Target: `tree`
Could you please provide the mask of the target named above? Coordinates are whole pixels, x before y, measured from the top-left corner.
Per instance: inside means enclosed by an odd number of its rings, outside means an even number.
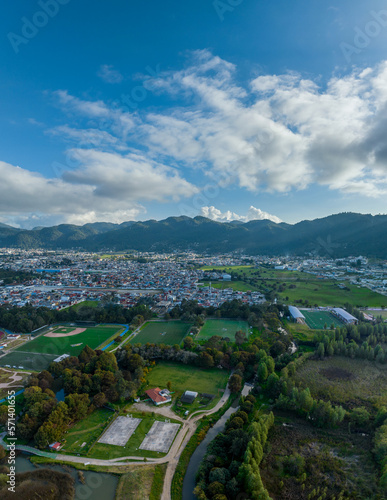
[[[172,384],[171,381],[168,381],[166,385],[167,385],[168,392],[169,391],[171,391]]]
[[[3,446],[1,444],[0,447],[0,460],[3,460],[6,456],[6,452]]]
[[[246,340],[246,334],[244,331],[240,330],[238,330],[235,334],[235,341],[237,345],[242,345]]]
[[[189,336],[187,337],[185,337],[183,341],[184,347],[184,349],[188,350],[192,348],[194,344],[194,343],[193,339]]]
[[[351,421],[352,422],[356,425],[362,427],[366,425],[369,422],[370,416],[369,412],[363,407],[358,407],[353,409],[350,413],[350,417]]]
[[[230,378],[228,386],[229,388],[232,393],[239,393],[242,388],[242,378],[240,375],[234,374],[230,377]]]
[[[107,401],[107,399],[104,393],[100,392],[101,393],[96,394],[93,399],[93,403],[96,408],[99,408],[105,405]]]
[[[325,352],[325,348],[323,343],[319,343],[317,351],[317,356],[321,359],[325,358],[324,357]]]
[[[214,366],[214,360],[213,358],[208,352],[204,351],[202,352],[201,352],[198,359],[199,365],[205,368],[210,368]]]
[[[265,382],[268,376],[268,370],[265,362],[261,362],[258,366],[257,372],[258,380],[261,382]]]

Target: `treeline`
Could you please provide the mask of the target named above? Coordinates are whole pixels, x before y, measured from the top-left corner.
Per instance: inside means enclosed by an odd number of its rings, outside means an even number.
[[[245,455],[244,462],[241,468],[241,475],[244,481],[245,491],[252,500],[263,500],[270,499],[270,495],[264,486],[261,477],[259,467],[264,455],[264,447],[266,443],[270,427],[274,424],[274,416],[272,412],[270,414],[261,416],[257,421],[252,423],[251,428],[250,440]]]
[[[119,368],[115,355],[109,352],[95,351],[86,346],[78,357],[69,357],[59,363],[52,363],[48,369],[31,378],[24,393],[24,403],[23,414],[16,426],[17,436],[23,439],[34,439],[36,445],[40,448],[45,448],[52,442],[61,440],[68,426],[84,418],[95,409],[110,403],[127,400],[135,396],[143,382],[148,369],[145,362],[140,356],[129,353],[120,360],[121,368]],[[64,402],[58,402],[52,389],[63,386],[66,396]]]
[[[242,319],[248,321],[251,326],[263,327],[263,320],[265,316],[270,323],[274,320],[274,324],[269,325],[272,327],[277,327],[281,325],[277,313],[286,311],[286,306],[269,304],[269,303],[253,305],[249,305],[237,299],[232,300],[224,303],[218,308],[212,306],[205,308],[197,303],[197,301],[187,300],[183,300],[181,305],[175,307],[165,315],[165,319],[180,319],[188,321],[195,321],[198,316],[204,318],[208,317],[231,318]]]
[[[378,412],[376,417],[375,424],[377,427],[374,440],[374,449],[375,457],[381,469],[380,485],[384,490],[385,494],[387,494],[387,407],[382,407]]]
[[[318,427],[324,427],[331,428],[335,427],[343,421],[346,415],[346,411],[340,406],[333,407],[330,401],[325,401],[314,399],[311,395],[309,388],[307,388],[301,391],[295,386],[288,395],[280,394],[275,404],[276,407],[280,409],[295,411],[300,415],[311,421],[312,424]]]
[[[36,308],[30,305],[20,307],[5,305],[0,306],[0,326],[15,332],[25,333],[29,333],[43,326],[56,323],[61,323],[83,321],[92,321],[98,323],[132,323],[137,316],[141,316],[143,321],[153,318],[153,313],[147,306],[142,304],[133,307],[129,309],[117,304],[107,303],[109,304],[102,304],[98,307],[92,307],[85,305],[75,308],[69,308],[58,311],[43,307]]]
[[[267,353],[271,351],[271,347],[282,340],[281,334],[273,334],[267,342],[262,342],[262,338],[257,338],[240,346],[224,342],[220,336],[213,336],[206,342],[202,344],[198,344],[193,341],[191,337],[184,338],[184,349],[177,345],[171,346],[163,344],[155,344],[151,343],[143,344],[127,344],[116,354],[119,360],[125,351],[140,355],[144,360],[162,360],[179,362],[190,365],[195,365],[204,368],[218,367],[229,370],[234,368],[234,373],[242,377],[246,380],[252,379],[256,374],[259,363],[266,359],[271,374],[274,370],[275,364],[274,359]],[[288,357],[289,361],[297,356]],[[283,342],[288,342],[284,338]],[[263,344],[265,349],[261,348]]]
[[[263,456],[263,450],[267,437],[268,431],[274,421],[274,414],[260,416],[257,414],[255,397],[250,395],[241,399],[239,410],[232,414],[226,423],[224,432],[218,434],[209,445],[205,456],[200,465],[197,476],[197,483],[194,492],[199,500],[234,500],[240,495],[246,495],[250,498],[270,498],[256,496],[265,491],[259,474],[259,464]]]

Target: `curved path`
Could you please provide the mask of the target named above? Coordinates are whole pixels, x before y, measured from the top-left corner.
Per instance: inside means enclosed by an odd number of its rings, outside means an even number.
[[[193,413],[186,421],[182,421],[182,426],[173,443],[167,455],[161,458],[148,458],[145,463],[143,457],[133,456],[129,456],[106,460],[62,454],[56,454],[42,451],[32,447],[21,445],[16,445],[16,449],[22,451],[39,456],[67,462],[104,466],[116,466],[133,464],[134,465],[144,465],[152,463],[157,464],[166,463],[168,464],[165,476],[163,490],[161,500],[170,500],[172,479],[176,469],[181,454],[191,437],[195,433],[198,421],[205,416],[210,415],[218,411],[227,401],[230,395],[230,391],[228,385],[219,401],[211,410],[204,410]],[[3,442],[4,432],[0,436],[0,443],[7,449],[7,443]],[[132,461],[128,464],[128,460]]]

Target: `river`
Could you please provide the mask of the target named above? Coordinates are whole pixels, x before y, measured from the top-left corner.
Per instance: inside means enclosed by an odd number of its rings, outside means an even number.
[[[209,443],[224,429],[226,422],[231,415],[238,410],[238,398],[233,404],[207,433],[206,437],[204,439],[196,449],[192,455],[183,481],[183,493],[182,500],[197,500],[196,496],[192,493],[195,487],[195,479],[200,464],[206,453]],[[246,384],[242,391],[242,396],[247,396],[252,388],[252,386]]]

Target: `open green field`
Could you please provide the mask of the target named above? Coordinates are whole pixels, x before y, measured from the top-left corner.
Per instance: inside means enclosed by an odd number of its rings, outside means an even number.
[[[212,288],[221,289],[232,289],[236,291],[240,291],[244,292],[249,291],[259,291],[259,288],[257,286],[246,283],[243,281],[232,281],[218,282],[214,281],[216,282],[211,282],[211,284]],[[203,281],[203,285],[208,286],[209,286],[210,281]]]
[[[88,301],[83,301],[77,304],[75,304],[69,307],[70,308],[74,310],[77,310],[83,307],[90,307],[97,308],[100,304],[101,303],[97,300],[86,300]]]
[[[159,500],[161,496],[164,478],[167,466],[166,464],[154,465],[148,464],[150,465],[140,466],[121,476],[116,492],[116,500]]]
[[[179,321],[153,321],[145,324],[144,326],[136,336],[130,340],[131,344],[141,343],[142,344],[150,343],[172,345],[176,344],[180,345],[182,341],[188,334],[192,323],[187,323]]]
[[[171,390],[174,394],[173,397],[180,398],[183,393],[187,390],[194,391],[200,393],[206,393],[215,395],[217,400],[219,400],[226,386],[229,374],[226,370],[221,370],[216,368],[208,369],[204,369],[197,367],[176,363],[161,361],[153,368],[147,376],[147,384],[146,389],[157,387],[166,388],[168,382],[171,381]]]
[[[6,367],[9,366],[18,368],[23,366],[23,369],[31,370],[39,372],[47,368],[52,361],[59,356],[52,354],[45,354],[28,352],[14,351],[0,358],[0,366]]]
[[[107,425],[109,420],[113,417],[114,413],[104,408],[99,408],[94,411],[84,419],[76,423],[68,432],[65,437],[66,441],[65,445],[62,449],[63,452],[67,452],[71,454],[80,453],[86,453],[92,444],[97,440],[104,430]]]
[[[68,354],[72,356],[77,356],[86,345],[94,349],[102,345],[117,334],[123,327],[119,325],[115,326],[100,326],[86,328],[84,332],[73,335],[62,337],[47,337],[43,334],[24,344],[10,353],[0,358],[0,366],[10,365],[40,371],[45,368],[56,358],[62,354]],[[56,327],[54,331],[67,330],[63,334],[68,333],[76,328],[74,327]]]
[[[319,279],[314,275],[300,271],[278,270],[261,267],[257,268],[250,266],[205,266],[202,270],[220,270],[227,273],[237,274],[237,279],[230,284],[233,288],[240,291],[253,290],[259,290],[264,293],[268,290],[275,290],[278,296],[287,304],[292,304],[296,301],[307,299],[310,305],[329,306],[342,306],[346,303],[360,307],[376,307],[387,306],[387,297],[372,291],[367,288],[359,287],[348,282],[343,283],[349,290],[339,289],[337,280],[329,279]],[[218,285],[226,287],[227,283],[222,284]],[[213,286],[218,286],[214,282]]]
[[[344,323],[342,322],[331,313],[327,311],[311,311],[301,310],[302,314],[305,316],[305,320],[308,326],[312,329],[324,329],[324,325],[326,324],[328,329],[329,329],[332,323],[336,327],[341,327]]]
[[[125,411],[133,416],[131,417],[141,419],[140,423],[124,447],[96,442],[86,456],[99,459],[110,459],[128,456],[136,456],[152,458],[162,457],[166,454],[159,452],[143,450],[138,449],[147,434],[156,420],[165,422],[167,418],[165,416],[155,413],[155,414],[144,412],[132,412],[129,408]],[[170,419],[170,423],[181,423],[176,420]]]
[[[380,315],[383,319],[387,319],[387,310],[381,310],[373,311],[375,310],[371,310],[369,311],[364,311],[367,313],[371,314],[375,317],[380,317]]]
[[[302,367],[298,369],[295,375],[295,380],[305,387],[309,387],[314,398],[328,399],[337,404],[342,404],[347,407],[359,406],[372,404],[383,405],[387,404],[387,393],[385,389],[387,382],[387,365],[382,365],[374,361],[370,361],[361,359],[354,359],[336,356],[319,361],[313,360],[308,360]]]
[[[249,331],[249,327],[247,321],[229,320],[215,319],[207,320],[197,336],[197,340],[207,340],[215,335],[219,336],[223,338],[226,337],[230,338],[231,341],[235,341],[235,333],[240,330],[244,331],[248,337]]]

